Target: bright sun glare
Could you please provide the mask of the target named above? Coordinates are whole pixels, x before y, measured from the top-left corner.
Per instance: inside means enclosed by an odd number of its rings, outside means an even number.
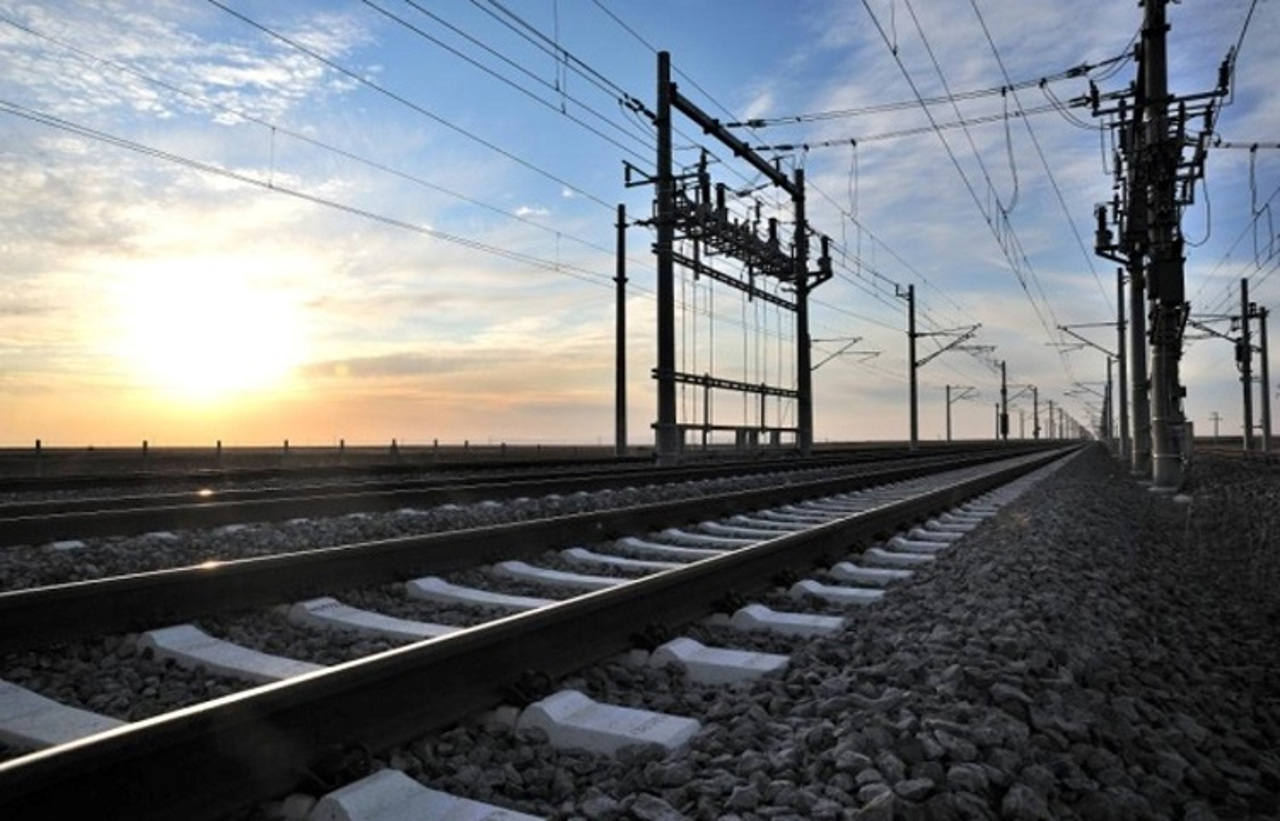
[[[123,332],[119,349],[131,369],[152,387],[175,398],[207,403],[283,386],[303,356],[304,340],[299,306],[266,278],[236,271],[238,260],[185,260],[180,263],[133,272],[119,292]]]

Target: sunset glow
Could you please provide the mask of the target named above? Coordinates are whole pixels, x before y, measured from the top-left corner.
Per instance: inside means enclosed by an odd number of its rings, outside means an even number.
[[[905,288],[917,294],[919,358],[935,355],[954,329],[979,328],[969,347],[932,358],[919,374],[921,438],[942,438],[949,387],[972,387],[950,410],[957,438],[991,437],[1001,361],[1007,362],[1013,432],[1032,428],[1028,386],[1083,420],[1099,413],[1115,314],[1115,266],[1092,252],[1094,205],[1112,198],[1112,136],[1084,103],[1094,82],[1104,96],[1133,82],[1132,45],[1143,15],[1139,0],[922,2],[905,18],[890,0],[518,3],[512,11],[528,29],[481,3],[400,4],[394,17],[357,2],[181,4],[156,0],[0,2],[0,333],[0,445],[240,444],[474,441],[594,443],[613,439],[618,204],[626,207],[627,421],[632,445],[654,441],[657,292],[652,174],[656,166],[656,49],[669,52],[681,92],[787,175],[804,168],[809,225],[830,239],[833,276],[810,295],[815,440],[905,439],[909,424]],[[1280,249],[1265,218],[1280,205],[1280,151],[1213,147],[1182,227],[1187,238],[1186,295],[1196,313],[1237,312],[1241,278],[1252,277],[1251,301],[1280,307]],[[1211,89],[1226,51],[1239,46],[1239,64],[1214,139],[1270,145],[1280,129],[1280,3],[1259,3],[1246,37],[1240,35],[1251,0],[1170,5],[1170,88],[1182,95]],[[742,384],[786,387],[797,379],[793,317],[682,267],[674,288],[680,369]],[[761,175],[682,116],[672,153],[677,175],[693,173],[703,154],[735,220],[778,208]],[[1189,342],[1183,360],[1187,416],[1205,431],[1211,413],[1239,421],[1240,389],[1231,345],[1212,339]],[[758,402],[717,400],[714,422],[729,431],[752,426]],[[697,385],[680,385],[680,413],[697,421]],[[1061,326],[1085,326],[1095,348],[1070,346]],[[779,209],[780,235],[789,236],[790,211]]]
[[[158,399],[196,403],[227,402],[247,393],[263,393],[288,387],[293,371],[307,354],[301,311],[286,294],[273,288],[259,277],[236,270],[242,259],[184,261],[161,264],[121,277],[115,310],[123,334],[114,350],[116,355]]]

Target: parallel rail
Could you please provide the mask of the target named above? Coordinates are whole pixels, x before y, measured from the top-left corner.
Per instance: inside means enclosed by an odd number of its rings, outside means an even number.
[[[853,467],[886,458],[876,452],[866,454],[811,460],[745,464],[740,463],[664,468],[592,469],[523,478],[504,476],[490,480],[446,483],[440,479],[369,483],[356,486],[313,486],[300,488],[232,490],[202,496],[198,492],[138,497],[58,500],[0,505],[0,547],[44,543],[60,540],[135,535],[149,532],[218,527],[233,524],[364,513],[388,512],[407,507],[467,503],[620,488],[648,483],[667,483],[731,476],[749,470],[756,472],[788,471],[846,465]],[[918,456],[922,464],[938,464],[961,457],[954,455]],[[986,454],[1011,455],[1019,451],[1007,450]]]
[[[917,462],[789,485],[457,531],[389,539],[164,570],[0,593],[0,653],[100,634],[150,629],[159,623],[179,622],[218,612],[263,606],[325,593],[339,587],[380,584],[392,580],[443,573],[507,559],[532,557],[547,549],[577,545],[823,496],[1007,458],[989,453],[957,460]]]
[[[254,801],[292,790],[334,750],[361,744],[378,751],[502,702],[505,691],[530,669],[556,677],[627,649],[640,625],[675,627],[708,614],[726,594],[756,594],[783,570],[801,570],[848,553],[851,547],[956,505],[1064,455],[1057,449],[911,499],[537,610],[144,721],[0,765],[0,815],[10,821],[64,817],[151,819],[215,819]],[[857,488],[865,480],[845,478],[764,493],[760,491],[539,523],[536,537],[526,524],[323,551],[308,562],[315,574],[304,586],[372,564],[369,575],[419,569],[422,562],[452,566],[464,556],[473,565],[483,556],[545,549],[549,543],[606,538],[610,532],[720,515]],[[279,583],[283,557],[211,569],[209,579],[219,579],[204,596],[237,595],[256,601],[266,596],[266,578]],[[147,575],[177,597],[194,589],[196,570]],[[9,603],[52,595],[35,590],[33,594],[9,594]],[[74,597],[76,585],[65,585],[53,597]],[[119,595],[137,581],[121,579]],[[11,607],[0,616],[4,623],[17,611]],[[900,478],[923,472],[905,468]]]

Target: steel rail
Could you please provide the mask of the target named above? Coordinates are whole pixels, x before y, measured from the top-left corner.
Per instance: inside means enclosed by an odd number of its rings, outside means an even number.
[[[940,512],[1064,455],[1060,449],[897,503],[533,611],[203,704],[0,764],[0,815],[10,821],[64,817],[213,820],[237,809],[296,788],[332,751],[357,745],[379,751],[503,702],[506,689],[532,669],[554,678],[628,649],[639,627],[650,624],[674,628],[708,614],[728,593],[753,594],[768,587],[772,578],[784,570],[803,570],[849,552],[851,547],[910,522]]]
[[[190,482],[202,484],[326,477],[338,478],[457,470],[481,472],[512,469],[522,466],[541,468],[621,465],[652,463],[652,456],[617,456],[610,452],[597,458],[554,456],[547,454],[514,452],[502,458],[459,458],[445,454],[433,455],[415,449],[400,460],[390,457],[386,460],[352,464],[310,463],[309,448],[303,447],[296,452],[297,464],[288,466],[276,465],[200,468],[111,471],[109,462],[92,472],[45,475],[0,475],[0,492],[19,492],[92,489],[108,485],[115,487],[143,487]],[[0,470],[13,470],[12,463],[34,462],[33,457],[0,451]],[[55,453],[47,457],[55,464],[60,457]],[[352,459],[361,459],[360,455],[353,450]],[[273,458],[277,461],[284,457],[277,453]],[[164,461],[163,455],[156,455],[155,460]]]
[[[818,468],[833,464],[859,464],[910,456],[906,453],[881,451],[877,452],[854,452],[808,460],[730,461],[658,468],[651,463],[593,464],[567,466],[563,469],[508,466],[505,471],[481,476],[464,476],[432,474],[395,478],[375,478],[356,481],[220,488],[208,483],[186,490],[144,494],[114,495],[78,495],[74,497],[0,502],[0,523],[12,519],[73,513],[95,513],[103,511],[187,506],[208,507],[221,503],[386,492],[402,492],[443,487],[583,479],[616,475],[634,476],[642,481],[653,476],[660,481],[677,481],[684,477],[696,478],[724,475],[750,470],[765,472]],[[310,473],[290,478],[315,480]]]
[[[602,471],[449,484],[434,482],[368,489],[313,487],[272,492],[257,490],[222,492],[203,499],[196,494],[183,494],[180,502],[168,496],[150,497],[153,501],[129,497],[122,500],[107,499],[0,505],[0,547],[46,543],[59,540],[135,535],[149,532],[218,527],[233,524],[392,511],[406,507],[473,502],[621,488],[647,482],[676,482],[741,474],[745,468],[759,473],[848,464],[853,468],[867,463],[860,460],[837,459],[828,461],[798,461]],[[938,461],[960,457],[931,455],[922,458]]]
[[[862,473],[773,487],[456,531],[403,537],[112,577],[0,593],[0,653],[107,633],[143,630],[219,612],[270,605],[361,585],[369,585],[421,575],[437,574],[502,560],[532,556],[549,549],[602,540],[791,502],[1008,458],[989,454],[941,466],[916,462]]]

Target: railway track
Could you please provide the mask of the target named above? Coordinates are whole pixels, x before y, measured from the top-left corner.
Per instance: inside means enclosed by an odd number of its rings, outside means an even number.
[[[882,471],[877,478],[845,476],[692,500],[238,562],[0,594],[3,648],[10,652],[107,632],[142,631],[226,611],[309,599],[358,586],[408,579],[439,594],[458,596],[458,587],[423,580],[486,565],[529,577],[522,584],[556,587],[568,579],[597,579],[593,593],[533,603],[511,616],[110,730],[0,764],[0,805],[6,818],[57,817],[59,813],[136,818],[216,818],[247,803],[288,791],[333,751],[357,745],[380,750],[502,702],[530,669],[547,681],[630,647],[641,625],[651,634],[679,628],[744,596],[758,595],[782,575],[833,564],[855,547],[953,507],[1062,455],[1051,452],[951,471],[940,478],[918,465]],[[603,542],[606,547],[559,555],[595,563],[596,574],[562,571],[553,582],[521,563],[555,549]],[[908,564],[946,544],[948,527],[937,525],[896,555],[873,548],[863,554],[872,562]],[[796,589],[811,596],[878,598],[878,592],[850,593],[811,584]],[[850,578],[866,583],[895,573],[865,572]],[[907,483],[882,491],[867,491],[868,484]],[[692,529],[688,522],[721,519]]]
[[[318,484],[293,484],[282,487],[227,488],[197,487],[185,491],[107,497],[90,495],[0,503],[0,547],[58,542],[325,516],[387,512],[399,509],[551,495],[658,484],[707,480],[750,472],[762,474],[777,474],[818,469],[863,469],[889,458],[902,459],[901,453],[868,451],[801,461],[704,464],[664,469],[633,464],[602,466],[562,466],[553,469],[506,471],[485,477],[449,475]],[[916,455],[920,464],[946,464],[967,454]]]

